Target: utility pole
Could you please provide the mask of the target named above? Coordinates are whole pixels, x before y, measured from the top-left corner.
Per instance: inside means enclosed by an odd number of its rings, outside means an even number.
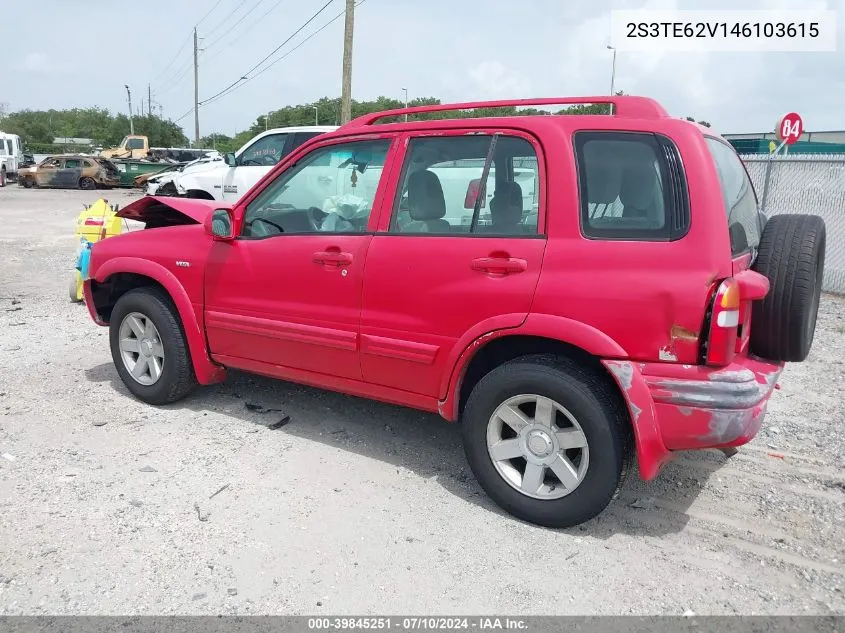
[[[127,90],[128,104],[129,113],[130,131],[130,135],[134,135],[134,129],[132,109],[131,96],[131,92],[129,86],[125,83],[126,92]]]
[[[198,60],[198,40],[196,26],[194,29],[194,76],[195,118],[195,147],[199,147],[200,137],[199,115],[198,111],[199,103]]]
[[[343,59],[342,73],[341,124],[345,124],[351,120],[351,84],[352,62],[353,31],[354,29],[354,12],[355,0],[346,0],[345,21]]]
[[[150,83],[148,83],[148,117],[152,116],[151,112],[152,108],[151,87]]]

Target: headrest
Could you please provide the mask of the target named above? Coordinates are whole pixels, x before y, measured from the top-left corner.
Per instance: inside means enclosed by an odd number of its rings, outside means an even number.
[[[589,203],[598,204],[611,204],[616,200],[620,193],[620,183],[621,179],[620,170],[617,165],[593,162],[587,165],[587,185],[588,189],[587,194]]]
[[[620,191],[620,200],[626,209],[648,210],[654,200],[656,172],[653,166],[648,163],[636,163],[626,167],[622,175]]]
[[[495,225],[510,225],[517,224],[522,221],[523,203],[523,194],[521,186],[515,182],[510,183],[503,183],[496,191],[490,202],[490,210],[492,223]]]
[[[446,213],[445,200],[441,184],[437,175],[428,170],[421,170],[411,174],[408,181],[408,201],[409,213],[412,220],[421,221],[440,219],[444,217]]]

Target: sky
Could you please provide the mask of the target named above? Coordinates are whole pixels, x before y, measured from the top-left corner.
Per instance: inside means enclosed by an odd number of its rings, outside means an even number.
[[[691,116],[711,122],[719,133],[772,131],[779,115],[793,110],[802,114],[806,131],[845,130],[845,0],[360,0],[355,13],[352,96],[359,101],[383,95],[398,98],[435,97],[447,102],[494,99],[609,94],[611,78],[610,17],[611,9],[837,9],[837,52],[814,53],[650,52],[617,51],[614,89],[657,99],[674,116]],[[176,0],[144,3],[125,0],[41,0],[37,3],[11,2],[3,10],[4,24],[33,25],[29,28],[4,28],[4,63],[0,64],[0,102],[10,110],[98,106],[126,113],[128,83],[136,111],[149,86],[165,118],[179,120],[189,138],[193,137],[192,30],[196,24],[200,40],[199,99],[208,99],[245,75],[253,77],[225,96],[200,108],[200,135],[216,132],[233,136],[269,110],[340,94],[343,38],[342,16],[312,37],[313,33],[342,12],[345,0],[332,0],[327,8],[266,63],[304,44],[258,76],[267,64],[248,72],[302,26],[328,0]]]

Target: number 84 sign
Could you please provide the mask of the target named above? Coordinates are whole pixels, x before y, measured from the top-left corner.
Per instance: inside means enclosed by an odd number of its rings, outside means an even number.
[[[798,113],[792,112],[782,116],[778,121],[776,131],[778,138],[788,145],[792,145],[799,140],[803,132],[803,121],[801,117]]]

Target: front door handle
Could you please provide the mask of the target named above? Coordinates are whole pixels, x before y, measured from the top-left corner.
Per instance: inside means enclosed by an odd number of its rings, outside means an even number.
[[[328,266],[335,266],[339,267],[344,266],[348,266],[354,261],[351,253],[336,251],[319,251],[312,254],[312,261],[317,264]]]
[[[503,275],[518,273],[523,272],[527,270],[527,264],[526,260],[514,258],[507,258],[488,257],[484,258],[478,258],[473,260],[471,266],[473,270],[490,274]]]

